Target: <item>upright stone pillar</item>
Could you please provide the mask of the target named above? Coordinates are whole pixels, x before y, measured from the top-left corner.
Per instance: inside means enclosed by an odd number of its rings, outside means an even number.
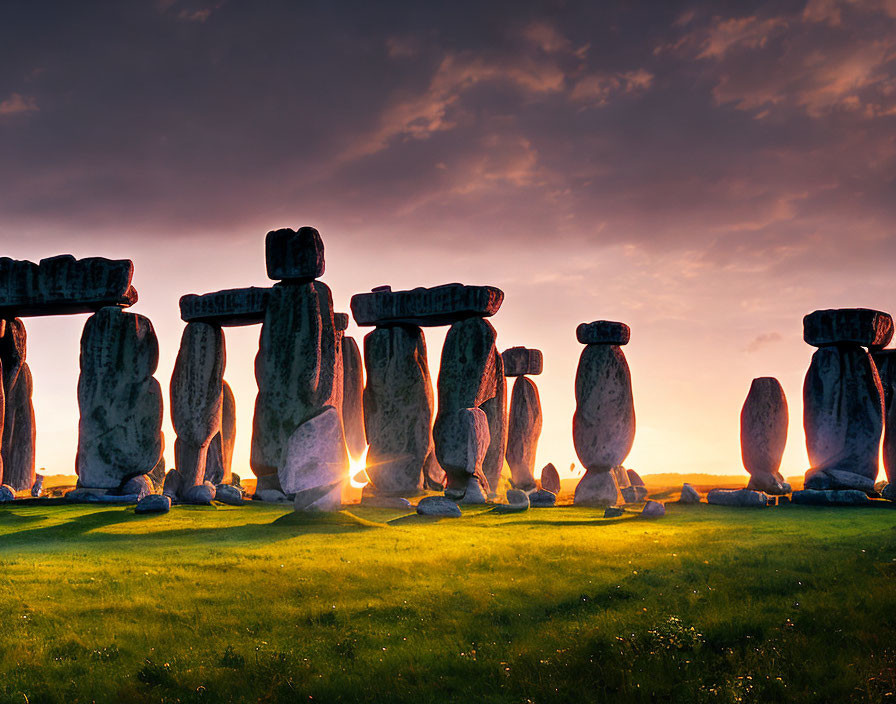
[[[224,381],[222,387],[221,429],[211,441],[206,465],[205,480],[217,485],[232,483],[232,460],[236,435],[235,400],[232,390],[228,383]]]
[[[882,385],[884,400],[885,414],[884,435],[882,453],[883,461],[889,487],[884,493],[885,498],[896,499],[896,444],[896,404],[894,400],[896,396],[896,350],[876,350],[872,353],[872,357],[877,367]]]
[[[354,338],[344,336],[342,346],[342,375],[343,383],[342,406],[342,415],[347,447],[352,457],[356,459],[361,457],[368,444],[366,439],[363,400],[364,386],[363,369],[360,349]]]
[[[35,423],[32,399],[33,383],[30,370],[26,360],[26,330],[21,320],[17,318],[0,323],[0,365],[2,369],[2,382],[4,401],[4,417],[0,422],[2,433],[0,457],[2,461],[2,482],[18,491],[27,490],[32,487],[35,477]]]
[[[857,489],[872,492],[879,469],[879,452],[884,416],[884,393],[876,365],[865,347],[877,350],[885,346],[893,337],[893,320],[887,313],[866,309],[817,310],[804,318],[804,341],[819,348],[814,354],[804,382],[804,424],[810,467],[806,474],[805,489]]]
[[[76,465],[79,488],[116,489],[132,478],[149,474],[158,463],[161,453],[162,394],[159,383],[153,376],[158,364],[158,342],[151,322],[144,316],[124,311],[121,307],[108,306],[100,309],[86,321],[81,339],[80,372],[78,391],[80,414],[78,451]]]
[[[605,506],[617,503],[618,489],[611,470],[621,465],[631,450],[635,434],[635,416],[630,371],[621,347],[630,340],[630,330],[625,324],[608,321],[596,321],[582,324],[577,328],[577,340],[586,346],[580,357],[575,383],[576,409],[573,420],[573,437],[576,454],[586,470],[575,491],[574,504],[590,506]]]
[[[772,377],[754,378],[742,409],[740,433],[743,463],[751,478],[747,488],[775,495],[788,494],[791,488],[779,471],[786,444],[789,419],[788,408],[784,392],[778,380]]]
[[[537,386],[526,375],[537,375],[542,372],[543,356],[539,350],[522,347],[512,347],[502,353],[505,377],[516,377],[511,398],[508,426],[508,435],[506,455],[511,474],[511,481],[514,487],[528,492],[536,489],[534,470],[537,446],[542,427],[542,411]]]
[[[507,388],[502,357],[495,346],[493,357],[495,385],[495,395],[480,406],[487,418],[489,427],[489,446],[483,462],[483,472],[490,488],[490,496],[495,498],[505,461],[508,432],[507,401]]]

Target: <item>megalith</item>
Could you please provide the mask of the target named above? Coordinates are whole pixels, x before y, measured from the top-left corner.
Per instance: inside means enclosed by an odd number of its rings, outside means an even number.
[[[288,439],[284,461],[278,471],[280,485],[285,494],[295,494],[294,505],[296,511],[336,511],[341,507],[343,485],[348,478],[349,460],[344,438],[341,418],[338,409],[327,405],[320,414],[302,423]]]
[[[232,461],[235,443],[236,427],[236,417],[235,399],[231,387],[227,382],[223,380],[222,389],[221,418],[221,429],[211,441],[206,462],[205,480],[217,485],[232,483]]]
[[[896,413],[894,399],[896,388],[896,350],[888,350],[872,351],[872,357],[878,370],[882,385],[885,413],[884,434],[882,452],[884,467],[888,481],[891,486],[896,482]]]
[[[100,309],[86,321],[81,338],[80,371],[78,386],[78,400],[80,412],[78,447],[76,465],[79,487],[110,489],[117,488],[128,480],[151,472],[158,462],[161,454],[162,393],[159,383],[153,376],[158,364],[158,342],[151,322],[144,316],[128,312],[117,306],[108,306]]]
[[[33,382],[31,372],[26,360],[26,331],[21,319],[15,318],[0,323],[0,367],[2,371],[3,402],[4,410],[0,425],[2,436],[0,440],[0,457],[2,461],[2,482],[18,491],[31,489],[35,478],[35,446],[36,432],[32,398],[33,394]]]
[[[508,421],[508,434],[506,456],[511,475],[511,482],[515,488],[530,492],[536,488],[534,470],[537,445],[542,428],[542,412],[538,390],[534,382],[526,374],[539,374],[543,368],[541,351],[518,347],[503,351],[502,356],[505,377],[516,377],[512,391]]]
[[[364,378],[361,354],[358,344],[353,337],[345,336],[342,342],[342,376],[343,382],[342,405],[342,415],[347,448],[351,456],[356,459],[360,458],[368,444],[366,437],[365,428],[363,399],[364,389]]]
[[[786,444],[789,419],[787,401],[782,387],[778,380],[772,377],[761,377],[753,380],[742,409],[740,420],[740,434],[743,465],[751,477],[747,488],[775,495],[788,494],[791,488],[779,471]]]

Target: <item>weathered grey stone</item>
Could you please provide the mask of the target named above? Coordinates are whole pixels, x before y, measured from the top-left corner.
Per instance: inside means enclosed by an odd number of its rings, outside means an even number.
[[[503,300],[504,293],[494,286],[466,286],[456,283],[430,288],[418,288],[406,291],[375,290],[370,293],[357,294],[351,298],[351,310],[356,323],[361,326],[404,324],[426,327],[452,324],[465,319],[486,317],[496,314]]]
[[[691,504],[701,503],[701,496],[692,485],[688,483],[684,483],[681,490],[680,495],[679,503]]]
[[[138,500],[152,493],[153,486],[150,480],[144,475],[138,475],[140,476],[132,477],[125,481],[116,489],[108,493],[118,495],[133,495],[137,496]]]
[[[452,480],[446,489],[446,496],[454,500],[463,499],[469,490],[471,477],[482,487],[483,499],[488,490],[488,484],[482,472],[482,466],[489,444],[489,432],[487,418],[480,408],[458,409],[451,418],[445,419],[441,427],[441,437],[445,447],[440,465],[444,467]],[[471,495],[470,500],[478,502],[478,497]]]
[[[890,482],[884,488],[881,492],[881,496],[885,499],[891,501],[896,501],[896,483]]]
[[[618,488],[629,488],[631,485],[626,469],[620,465],[613,467],[610,471],[612,472]]]
[[[211,503],[216,497],[216,489],[214,485],[209,482],[205,482],[199,485],[188,486],[182,490],[180,500],[184,503],[198,505],[206,505]]]
[[[228,505],[234,505],[239,506],[245,503],[242,492],[236,487],[229,484],[219,484],[215,486],[215,500]]]
[[[361,503],[362,506],[374,508],[385,508],[390,509],[409,510],[413,508],[411,504],[406,498],[394,496],[384,496],[373,495],[363,497]]]
[[[44,475],[36,474],[34,482],[30,490],[31,496],[35,498],[39,497],[43,494],[43,489]]]
[[[763,492],[746,489],[728,489],[716,488],[709,491],[707,498],[707,503],[717,505],[755,508],[768,506],[769,502],[769,496]]]
[[[626,473],[628,477],[631,486],[645,486],[644,481],[636,471],[632,469],[626,469]]]
[[[506,459],[510,469],[512,486],[528,491],[535,488],[534,466],[538,441],[542,428],[542,412],[538,390],[534,383],[525,376],[519,376],[514,383],[509,414]],[[542,470],[542,486],[544,481],[544,470]]]
[[[551,462],[542,468],[540,478],[542,490],[543,489],[556,495],[561,491],[561,483],[558,471]]]
[[[601,320],[588,323],[582,323],[577,327],[576,334],[579,343],[587,345],[597,344],[618,346],[627,344],[630,339],[630,328],[625,323]]]
[[[429,496],[421,499],[417,506],[416,512],[420,515],[447,517],[461,517],[462,513],[458,505],[453,501],[445,497],[437,496]]]
[[[151,471],[146,475],[152,482],[156,486],[161,486],[164,481],[166,473],[166,465],[164,453],[166,445],[164,432],[160,432],[160,437],[161,451],[159,460]]]
[[[888,481],[892,483],[896,480],[896,406],[893,402],[896,392],[896,350],[881,350],[872,353],[872,357],[878,370],[882,385],[885,413],[884,436],[882,450],[883,463]]]
[[[451,443],[466,437],[466,428],[454,427],[460,417],[458,412],[463,409],[477,409],[498,394],[498,380],[495,374],[500,371],[499,357],[495,344],[497,334],[491,324],[480,318],[471,318],[452,325],[446,336],[442,351],[438,383],[438,411],[433,428],[433,435],[438,463],[447,474],[447,489],[462,491],[466,484],[468,471],[466,464],[457,464],[458,456]],[[481,478],[487,492],[489,487],[487,477],[483,474]],[[501,399],[497,404],[493,404],[491,409],[493,417]],[[503,441],[499,435],[495,443]]]
[[[151,322],[144,316],[127,312],[117,307],[105,307],[86,320],[81,339],[81,370],[78,386],[78,399],[80,411],[78,453],[76,464],[79,487],[116,488],[127,478],[148,473],[156,466],[161,455],[162,394],[159,383],[152,376],[158,365],[158,343]]]
[[[285,460],[278,473],[281,487],[286,494],[296,493],[296,510],[339,510],[334,505],[341,505],[342,484],[348,479],[349,459],[345,444],[340,415],[336,408],[329,406],[324,409],[322,413],[300,425],[289,439]],[[321,488],[320,497],[303,493],[313,491]],[[304,496],[299,499],[300,492]]]
[[[4,482],[18,491],[30,489],[34,481],[35,461],[35,425],[32,399],[33,383],[30,369],[26,361],[27,338],[24,325],[20,319],[0,321],[0,399],[0,444],[0,474]]]
[[[287,228],[269,232],[265,240],[267,273],[268,277],[274,280],[290,280],[309,281],[321,277],[325,270],[324,246],[318,231],[312,227],[301,227],[297,231]]]
[[[257,489],[253,498],[257,500],[272,503],[291,503],[290,499],[281,491],[274,489]]]
[[[802,505],[821,505],[842,506],[869,505],[871,501],[865,492],[854,489],[850,490],[803,490],[792,492],[792,503]]]
[[[761,377],[753,380],[742,410],[740,420],[740,434],[743,464],[751,478],[747,488],[776,495],[789,493],[790,488],[779,471],[786,443],[789,420],[787,402],[783,389],[777,379],[770,377]]]
[[[165,495],[151,494],[139,500],[135,508],[135,513],[140,514],[169,513],[171,506],[171,498]]]
[[[349,314],[345,313],[338,312],[334,314],[334,323],[335,329],[339,332],[344,332],[348,327],[350,320]]]
[[[550,491],[543,489],[532,491],[529,495],[529,500],[530,506],[534,508],[553,507],[556,502],[556,494]]]
[[[619,489],[623,502],[626,504],[638,503],[645,500],[648,494],[646,487],[642,486],[627,486]]]
[[[427,456],[424,465],[424,488],[428,490],[437,491],[443,491],[446,485],[446,474],[436,460],[434,447]]]
[[[609,471],[593,470],[588,469],[575,489],[574,504],[584,506],[611,506],[618,503],[619,493],[614,477]]]
[[[186,322],[203,322],[224,327],[242,326],[263,323],[271,288],[267,287],[247,287],[245,288],[228,289],[202,294],[189,294],[182,296],[179,303],[181,318]]]
[[[620,517],[624,515],[624,509],[619,507],[614,506],[610,506],[605,509],[603,518],[616,518]]]
[[[177,500],[183,486],[183,480],[177,469],[170,469],[165,476],[162,493],[173,501]]]
[[[480,408],[486,415],[489,427],[489,446],[483,461],[482,470],[488,484],[490,495],[495,495],[495,490],[499,484],[505,462],[508,433],[507,394],[507,384],[503,369],[503,362],[496,349],[493,358],[495,366],[494,377],[496,381],[496,391],[494,396],[481,404]],[[531,489],[535,486],[533,481]]]
[[[367,447],[367,442],[364,424],[364,409],[363,402],[364,384],[361,354],[357,342],[351,337],[344,337],[342,349],[343,389],[342,414],[347,447],[352,457],[357,459],[361,457]],[[430,400],[432,395],[430,383]]]
[[[525,491],[517,489],[509,489],[506,494],[507,503],[512,504],[522,504],[529,505],[529,494]]]
[[[0,503],[3,503],[15,500],[15,490],[11,487],[5,484],[0,485]]]
[[[651,500],[646,502],[644,508],[642,509],[641,516],[648,518],[656,518],[665,516],[665,507],[663,503]]]
[[[224,336],[220,327],[201,322],[190,322],[184,328],[170,383],[171,420],[177,435],[175,443],[175,465],[183,480],[182,493],[192,486],[202,485],[206,480],[206,462],[211,441],[222,429],[223,375],[225,364]]]
[[[337,397],[336,380],[336,333],[334,324],[332,298],[329,288],[324,284],[316,281],[309,283],[284,283],[273,286],[261,334],[255,369],[259,390],[255,410],[250,464],[257,478],[275,475],[283,462],[288,441],[299,426],[322,412],[325,407],[334,405]]]
[[[97,257],[78,260],[70,255],[61,255],[41,260],[39,264],[0,257],[0,318],[8,318],[94,312],[106,306],[131,306],[137,301],[137,291],[130,285],[133,272],[133,263],[128,260],[113,260]]]
[[[883,391],[876,367],[870,355],[858,345],[840,345],[819,348],[814,354],[804,382],[804,425],[808,455],[811,468],[806,474],[805,489],[866,489],[874,484],[879,468],[879,449],[883,423]]]
[[[485,487],[478,477],[470,475],[467,480],[467,483],[462,497],[458,497],[456,491],[446,491],[446,496],[466,505],[479,505],[486,504],[488,500]]]
[[[391,326],[374,330],[366,335],[364,341],[364,358],[367,378],[363,394],[364,421],[366,441],[369,445],[367,457],[367,472],[372,484],[380,495],[416,495],[422,488],[426,464],[433,451],[432,431],[431,426],[434,401],[423,331],[417,326]]]
[[[635,434],[635,418],[630,371],[623,352],[618,346],[593,344],[585,347],[580,358],[576,377],[575,388],[577,405],[573,420],[573,436],[576,453],[586,469],[608,471],[614,467],[622,464],[632,447]]]
[[[525,375],[538,375],[542,373],[543,369],[543,356],[541,350],[522,347],[513,347],[506,350],[501,354],[504,366],[504,374],[508,377],[517,377]]]
[[[231,388],[225,380],[222,387],[221,429],[211,441],[206,460],[205,480],[211,482],[216,485],[233,483],[232,460],[235,445],[236,425],[236,415],[235,399]]]
[[[848,343],[862,346],[884,348],[893,338],[894,326],[892,317],[885,312],[869,309],[858,308],[854,309],[839,309],[817,310],[803,318],[804,342],[817,347]]]

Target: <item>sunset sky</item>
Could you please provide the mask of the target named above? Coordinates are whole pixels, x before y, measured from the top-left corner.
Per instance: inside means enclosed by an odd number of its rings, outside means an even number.
[[[626,354],[632,371],[638,427],[635,445],[626,465],[643,472],[741,473],[738,414],[754,376],[778,376],[789,399],[791,426],[782,473],[801,474],[806,467],[800,386],[813,349],[802,342],[801,316],[817,308],[865,306],[896,312],[896,0],[816,0],[793,2],[454,2],[450,3],[219,1],[50,2],[3,0],[0,14],[0,255],[33,260],[60,253],[133,258],[140,301],[132,310],[151,317],[161,342],[159,379],[166,393],[182,327],[177,304],[181,294],[266,284],[263,242],[268,229],[313,225],[321,231],[337,311],[347,311],[351,295],[386,283],[397,289],[453,282],[497,285],[506,292],[503,308],[493,319],[501,349],[520,344],[544,350],[544,374],[536,378],[546,417],[537,460],[567,470],[575,458],[571,437],[577,323],[599,319],[622,320],[633,328]],[[26,319],[38,426],[38,466],[51,473],[72,473],[77,436],[78,341],[85,317]],[[234,470],[246,477],[255,385],[252,368],[259,328],[228,329],[228,378],[237,397],[238,431]],[[426,331],[434,372],[445,329]],[[166,410],[167,458],[171,464],[174,435]]]

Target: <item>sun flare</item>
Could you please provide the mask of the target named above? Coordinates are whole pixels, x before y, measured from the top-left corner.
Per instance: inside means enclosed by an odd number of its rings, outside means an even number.
[[[352,488],[360,489],[366,486],[369,482],[369,478],[366,472],[366,463],[369,447],[364,449],[360,458],[356,460],[351,458],[349,462],[349,480]]]

